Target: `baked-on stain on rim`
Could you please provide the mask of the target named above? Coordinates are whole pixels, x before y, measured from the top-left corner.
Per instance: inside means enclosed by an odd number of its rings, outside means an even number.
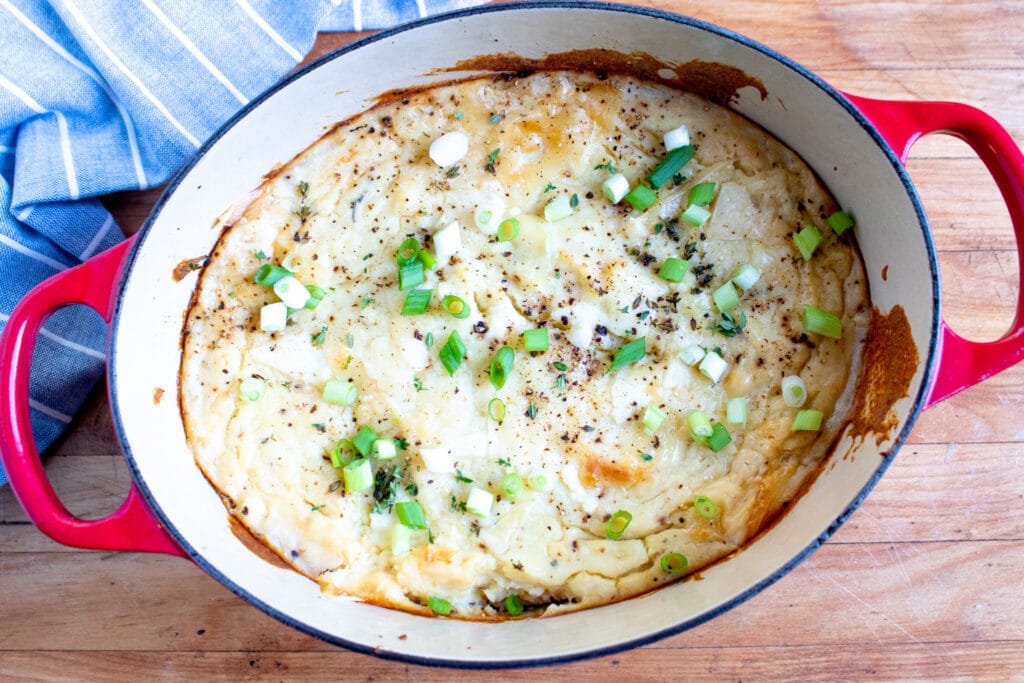
[[[108,365],[108,394],[115,431],[132,476],[149,508],[171,536],[197,565],[234,593],[281,622],[309,635],[356,652],[412,664],[463,669],[489,669],[544,666],[603,656],[642,646],[695,627],[748,600],[787,574],[827,540],[857,508],[888,468],[919,416],[931,384],[937,353],[940,313],[939,270],[934,242],[920,199],[905,169],[873,124],[842,94],[811,71],[778,52],[734,32],[699,20],[645,7],[565,0],[546,0],[505,5],[491,5],[441,14],[380,32],[354,42],[315,61],[286,77],[249,103],[222,125],[172,178],[140,230],[127,257],[118,287],[110,330]],[[124,424],[117,400],[116,343],[125,288],[138,254],[163,206],[196,165],[227,131],[278,91],[322,65],[364,46],[419,27],[469,16],[506,12],[574,9],[638,15],[692,27],[733,42],[766,56],[812,84],[842,107],[872,139],[890,162],[914,208],[927,252],[931,277],[933,326],[924,360],[922,382],[902,429],[876,470],[843,512],[814,540],[777,570],[732,598],[706,612],[658,631],[607,646],[553,656],[510,660],[470,661],[419,656],[375,648],[339,637],[299,621],[267,604],[257,596],[233,582],[205,559],[178,529],[156,501],[140,472],[125,434]]]

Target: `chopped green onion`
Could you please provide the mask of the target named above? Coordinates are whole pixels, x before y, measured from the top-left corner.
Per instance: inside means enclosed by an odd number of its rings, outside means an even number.
[[[451,604],[446,600],[439,597],[432,596],[428,598],[428,606],[430,610],[437,614],[444,615],[449,615],[451,611]],[[492,117],[491,123],[494,123],[496,117]]]
[[[471,489],[466,501],[466,510],[481,517],[485,517],[489,514],[493,504],[494,496],[489,492],[474,486]]]
[[[655,189],[659,188],[671,179],[675,175],[692,159],[694,150],[692,145],[687,145],[673,150],[665,157],[651,174],[647,178],[648,183]]]
[[[830,216],[827,220],[829,225],[837,235],[841,235],[849,229],[855,226],[855,222],[849,214],[843,211],[837,211]]]
[[[502,242],[513,241],[518,237],[520,228],[518,219],[513,217],[506,219],[499,224],[496,236],[497,241]]]
[[[807,409],[799,411],[795,417],[791,426],[791,431],[819,431],[823,418],[823,412],[816,410]]]
[[[267,387],[265,380],[255,377],[249,377],[242,381],[239,390],[240,397],[247,402],[256,402],[265,394]]]
[[[736,397],[729,400],[727,404],[727,414],[726,418],[729,423],[736,424],[745,425],[747,421],[747,417],[748,397]]]
[[[697,514],[706,519],[715,519],[719,514],[719,509],[716,503],[706,496],[697,496],[694,501],[694,509]]]
[[[397,445],[393,439],[378,439],[374,441],[372,448],[372,453],[375,458],[383,460],[395,458],[397,454]]]
[[[302,256],[296,252],[292,252],[282,260],[281,265],[282,267],[292,273],[298,272],[304,266],[304,260]]]
[[[548,487],[548,478],[543,474],[534,474],[528,478],[527,482],[531,489],[538,491],[545,491]]]
[[[646,337],[640,337],[620,347],[616,352],[606,374],[625,366],[636,362],[643,358],[646,353]]]
[[[646,185],[640,184],[627,193],[624,198],[635,210],[642,211],[648,208],[656,202],[658,198],[656,192]]]
[[[524,610],[524,606],[521,599],[518,596],[513,594],[506,597],[504,601],[506,609],[510,616],[518,616],[522,614]]]
[[[298,310],[303,308],[309,299],[311,295],[302,283],[297,280],[294,276],[289,275],[278,280],[273,286],[273,291],[287,307]]]
[[[412,315],[419,315],[425,313],[429,305],[432,295],[433,289],[413,289],[407,293],[401,311],[401,315],[405,316]]]
[[[432,253],[422,248],[417,255],[418,259],[422,262],[425,268],[432,271],[438,269],[438,261]]]
[[[353,446],[365,457],[371,453],[374,442],[378,439],[378,435],[370,428],[366,426],[362,426],[352,440]]]
[[[364,458],[359,458],[344,466],[342,470],[346,491],[350,493],[355,493],[367,490],[372,487],[374,478],[373,472],[369,461]]]
[[[695,227],[701,227],[709,219],[711,214],[708,208],[695,204],[690,206],[681,214],[680,218],[684,221]]]
[[[805,260],[809,260],[822,241],[822,237],[820,232],[815,226],[810,225],[793,235],[793,239],[801,254]]]
[[[698,367],[699,371],[707,377],[714,383],[718,382],[728,369],[727,363],[719,354],[714,351],[708,351]]]
[[[467,350],[457,331],[452,331],[447,341],[439,351],[439,358],[449,375],[453,376],[467,354]]]
[[[809,332],[820,334],[827,337],[839,339],[842,335],[842,325],[840,320],[836,315],[809,305],[804,305],[803,310],[802,323],[805,330]]]
[[[455,295],[445,295],[442,300],[442,306],[446,312],[455,318],[460,319],[466,319],[470,314],[470,308],[463,299]]]
[[[690,145],[690,137],[687,125],[683,124],[678,127],[669,131],[664,135],[663,140],[666,150],[671,151],[685,146]]]
[[[620,510],[611,515],[606,525],[606,536],[611,539],[616,539],[620,538],[628,527],[632,520],[632,514],[624,510]]]
[[[406,527],[413,529],[426,529],[427,526],[424,512],[419,502],[415,501],[404,501],[395,504],[395,510],[401,524]]]
[[[315,309],[320,303],[326,295],[326,291],[323,289],[315,285],[306,285],[306,289],[309,294],[309,298],[306,302],[304,306],[307,309]]]
[[[621,173],[616,173],[605,180],[602,184],[602,192],[609,201],[614,204],[618,204],[627,194],[630,191],[628,179]]]
[[[325,385],[322,394],[323,401],[333,405],[342,405],[349,406],[353,405],[357,397],[357,389],[355,385],[348,381],[331,379]]]
[[[743,290],[748,290],[756,284],[760,278],[761,272],[755,267],[746,263],[738,270],[731,280],[736,286]]]
[[[546,221],[551,222],[555,222],[568,217],[573,214],[573,209],[570,203],[570,198],[562,195],[548,202],[544,209],[544,216]]]
[[[713,426],[705,414],[699,410],[693,410],[687,416],[687,422],[690,433],[694,440],[702,444],[706,444],[707,440],[713,432]]]
[[[505,385],[508,375],[511,371],[514,363],[514,350],[509,346],[503,346],[497,352],[490,365],[489,374],[490,381],[493,387],[499,390]]]
[[[416,260],[399,267],[399,290],[404,291],[412,288],[424,282],[424,267],[421,261]]]
[[[290,271],[282,267],[271,264],[263,264],[256,272],[254,276],[255,283],[264,286],[272,286],[277,282],[283,278],[291,275]]]
[[[266,332],[274,332],[283,330],[287,324],[288,308],[283,302],[276,302],[274,303],[265,305],[261,308],[260,315],[260,329]]]
[[[488,404],[488,415],[496,422],[500,425],[504,420],[506,416],[506,407],[504,402],[499,398],[492,398]]]
[[[333,467],[340,468],[349,463],[354,459],[354,455],[355,449],[351,441],[347,439],[342,439],[337,442],[335,446],[330,452],[330,456]]]
[[[702,347],[698,345],[689,345],[680,352],[680,360],[687,365],[691,367],[698,364],[706,355],[706,350]]]
[[[783,377],[781,384],[781,391],[784,402],[791,407],[801,407],[805,402],[807,397],[805,383],[799,376],[794,375]]]
[[[659,277],[672,282],[680,282],[685,275],[690,265],[688,261],[673,257],[669,257],[663,263],[658,273]]]
[[[644,432],[652,437],[667,417],[666,413],[661,410],[652,404],[647,406],[643,419]]]
[[[663,554],[660,560],[661,569],[665,572],[671,574],[680,573],[686,570],[688,566],[687,558],[682,554],[675,552]]]
[[[401,556],[407,553],[411,547],[411,533],[409,528],[402,524],[394,524],[391,529],[391,548],[393,556]]]
[[[712,433],[707,440],[706,445],[711,448],[714,452],[718,452],[731,442],[731,437],[727,429],[720,423],[714,423]]]
[[[740,303],[738,295],[732,281],[728,281],[713,292],[712,296],[715,303],[720,312],[724,313]]]
[[[409,237],[400,244],[397,253],[397,262],[399,266],[403,266],[408,265],[416,261],[420,250],[420,246],[418,240],[414,237]]]
[[[522,477],[514,472],[510,472],[503,477],[502,487],[504,492],[510,499],[514,499],[524,491],[524,483]]]
[[[496,218],[494,211],[490,208],[484,207],[478,207],[474,213],[474,221],[477,227],[486,234],[495,234],[492,228]]]
[[[713,200],[716,186],[715,182],[705,182],[693,186],[690,190],[688,196],[688,206],[694,205],[707,206]]]
[[[535,329],[523,331],[524,349],[529,352],[547,351],[549,347],[549,336],[547,328],[539,328]]]

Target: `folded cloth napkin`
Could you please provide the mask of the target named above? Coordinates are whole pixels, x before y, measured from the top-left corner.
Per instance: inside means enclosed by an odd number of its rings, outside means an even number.
[[[125,237],[97,197],[115,191],[147,188],[164,182],[227,118],[294,67],[310,49],[318,30],[360,30],[382,28],[440,12],[478,4],[476,0],[294,0],[0,0],[0,233],[0,330],[17,302],[37,283],[116,244]],[[106,328],[95,313],[77,305],[54,313],[41,330],[32,364],[30,396],[33,432],[40,451],[50,446],[68,424],[105,367]],[[0,466],[0,486],[7,480]]]

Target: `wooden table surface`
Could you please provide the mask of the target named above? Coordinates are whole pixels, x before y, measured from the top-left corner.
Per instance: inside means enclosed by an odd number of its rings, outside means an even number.
[[[1024,366],[1018,366],[925,412],[881,483],[836,535],[794,571],[746,603],[700,627],[636,650],[562,666],[500,673],[502,679],[545,679],[564,676],[645,680],[798,678],[803,679],[1024,679]],[[233,594],[186,560],[164,556],[81,551],[60,546],[34,530],[7,486],[0,493],[0,679],[82,680],[405,679],[496,678],[493,672],[464,673],[388,662],[330,646],[278,623]],[[727,27],[789,55],[841,89],[871,97],[962,100],[990,112],[1024,144],[1024,2],[927,2],[760,1],[700,2],[666,0],[651,4]],[[1018,260],[1008,215],[992,180],[963,143],[935,136],[917,144],[908,167],[926,206],[938,246],[946,317],[960,333],[975,339],[998,338],[1014,315]],[[65,503],[77,514],[95,518],[114,509],[127,491],[129,476],[112,430],[103,386],[98,388],[64,439],[48,452],[46,467]],[[108,202],[125,231],[136,231],[159,193],[152,191],[115,196]],[[321,35],[313,52],[319,54],[350,41],[352,35]]]

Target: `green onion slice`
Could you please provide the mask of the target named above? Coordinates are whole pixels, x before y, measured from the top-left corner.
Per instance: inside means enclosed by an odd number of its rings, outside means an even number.
[[[392,554],[397,557],[405,554],[411,549],[411,533],[408,527],[401,524],[394,524],[391,529],[391,546]]]
[[[460,319],[466,319],[470,314],[470,308],[463,299],[455,295],[445,295],[442,300],[442,306],[446,312],[455,318]]]
[[[635,210],[642,211],[648,208],[656,202],[658,198],[657,194],[647,185],[641,184],[627,193],[624,198]]]
[[[522,477],[514,472],[511,472],[506,474],[503,479],[502,486],[504,492],[509,498],[513,500],[523,492],[524,488],[524,483]]]
[[[747,421],[747,417],[748,397],[736,397],[729,400],[727,404],[727,414],[726,418],[729,423],[734,424],[745,425]]]
[[[357,389],[355,385],[348,381],[331,379],[325,385],[322,394],[323,400],[328,403],[334,405],[342,405],[349,406],[353,405],[357,397]]]
[[[405,316],[412,315],[419,315],[425,313],[429,305],[432,295],[433,289],[413,289],[407,293],[401,311],[401,315]]]
[[[694,501],[694,509],[698,515],[706,519],[715,519],[719,514],[719,509],[716,503],[706,496],[697,496]]]
[[[403,266],[408,265],[416,261],[420,250],[420,246],[418,240],[414,237],[409,237],[400,244],[397,253],[397,262],[399,266]]]
[[[666,413],[661,410],[657,407],[653,405],[647,405],[643,419],[643,425],[645,433],[652,437],[667,417]]]
[[[365,491],[373,486],[374,475],[369,461],[364,458],[359,458],[344,466],[342,472],[346,491],[350,493],[355,493]]]
[[[688,206],[694,205],[707,206],[713,199],[716,186],[715,182],[705,182],[693,186],[690,190],[688,196]]]
[[[264,380],[257,377],[249,377],[242,381],[239,390],[240,397],[247,402],[256,402],[266,393],[267,385]]]
[[[404,291],[413,288],[423,283],[424,279],[424,264],[418,260],[414,260],[399,267],[399,290]]]
[[[378,439],[378,435],[370,428],[364,425],[359,430],[356,435],[352,440],[353,446],[365,457],[371,453],[374,442]]]
[[[488,404],[488,415],[496,422],[500,425],[504,420],[506,416],[506,404],[499,398],[492,398]]]
[[[698,364],[705,356],[707,352],[704,348],[698,345],[687,345],[680,353],[680,360],[687,365],[691,367]]]
[[[655,189],[659,188],[667,182],[683,168],[693,157],[694,149],[692,145],[687,145],[673,150],[667,155],[647,178],[648,183]]]
[[[538,491],[545,491],[548,487],[548,480],[546,476],[538,473],[530,476],[527,481],[531,489]]]
[[[713,432],[713,427],[710,421],[702,411],[698,410],[693,410],[687,416],[687,422],[690,433],[694,440],[702,444],[706,444],[708,439]]]
[[[513,217],[504,220],[499,224],[496,235],[497,241],[502,242],[513,241],[518,237],[520,228],[518,219]]]
[[[732,282],[738,287],[743,290],[747,290],[754,286],[760,278],[761,272],[755,267],[749,264],[745,264],[740,268],[732,278]]]
[[[522,614],[524,610],[524,606],[521,599],[516,595],[512,594],[505,598],[504,603],[506,609],[510,616],[518,616]]]
[[[451,611],[451,603],[441,597],[431,596],[428,599],[428,606],[431,611],[437,614],[444,615],[449,615]]]
[[[376,439],[372,446],[372,453],[375,458],[384,460],[396,457],[397,453],[397,445],[393,439]]]
[[[606,374],[625,366],[636,362],[643,358],[646,353],[646,337],[640,337],[619,348],[614,355],[611,364],[606,372]]]
[[[685,275],[690,265],[688,261],[673,257],[669,257],[664,261],[658,273],[659,277],[671,282],[680,282]]]
[[[555,222],[571,216],[573,212],[569,197],[562,195],[550,201],[544,208],[544,216],[546,221],[551,222]]]
[[[263,264],[256,272],[254,276],[255,283],[264,286],[272,286],[278,281],[283,278],[291,275],[291,272],[284,268],[273,264]]]
[[[457,331],[452,331],[447,341],[439,351],[439,358],[449,375],[453,376],[467,354],[467,350]]]
[[[720,423],[714,423],[711,435],[708,437],[706,445],[712,449],[716,453],[720,451],[731,442],[731,436],[726,428]]]
[[[690,206],[681,214],[680,218],[684,221],[695,227],[701,227],[710,218],[711,214],[708,208],[695,204]]]
[[[682,554],[675,552],[663,554],[660,560],[661,569],[665,572],[671,574],[680,573],[686,570],[688,566],[687,558]]]
[[[820,334],[827,337],[839,339],[842,335],[842,325],[840,319],[834,314],[809,305],[804,305],[803,309],[802,322],[804,329],[809,332]]]
[[[849,229],[854,227],[855,223],[852,217],[844,211],[840,210],[832,214],[827,220],[829,225],[837,235],[841,235]]]
[[[632,520],[632,514],[624,510],[620,510],[611,515],[606,525],[606,534],[609,539],[619,539],[627,529]]]
[[[822,236],[819,230],[811,224],[793,235],[793,239],[804,260],[809,260],[822,241]]]
[[[422,248],[418,253],[417,256],[426,269],[432,271],[438,269],[438,262],[435,256],[430,252]]]
[[[355,448],[351,441],[347,439],[342,439],[337,442],[335,446],[330,452],[330,456],[333,467],[340,468],[348,464],[354,460]]]
[[[713,292],[712,296],[715,303],[720,312],[725,313],[740,303],[739,297],[734,285],[731,281],[728,281]]]
[[[424,512],[419,502],[415,501],[404,501],[395,504],[395,510],[399,519],[400,523],[406,527],[414,529],[426,529],[427,525]]]
[[[799,411],[795,417],[791,426],[791,431],[819,431],[823,418],[823,412],[816,410],[807,409]]]
[[[529,352],[547,351],[549,347],[549,336],[547,328],[539,328],[535,329],[523,331],[524,349]]]
[[[791,407],[800,407],[805,403],[807,396],[805,383],[799,376],[793,375],[782,378],[781,391],[784,402]]]
[[[500,390],[505,384],[514,364],[514,350],[509,346],[503,346],[497,352],[491,363],[489,371],[490,382],[494,388]]]
[[[326,295],[326,291],[323,289],[315,285],[306,285],[306,288],[309,294],[309,298],[305,304],[305,309],[315,309],[320,303]]]

